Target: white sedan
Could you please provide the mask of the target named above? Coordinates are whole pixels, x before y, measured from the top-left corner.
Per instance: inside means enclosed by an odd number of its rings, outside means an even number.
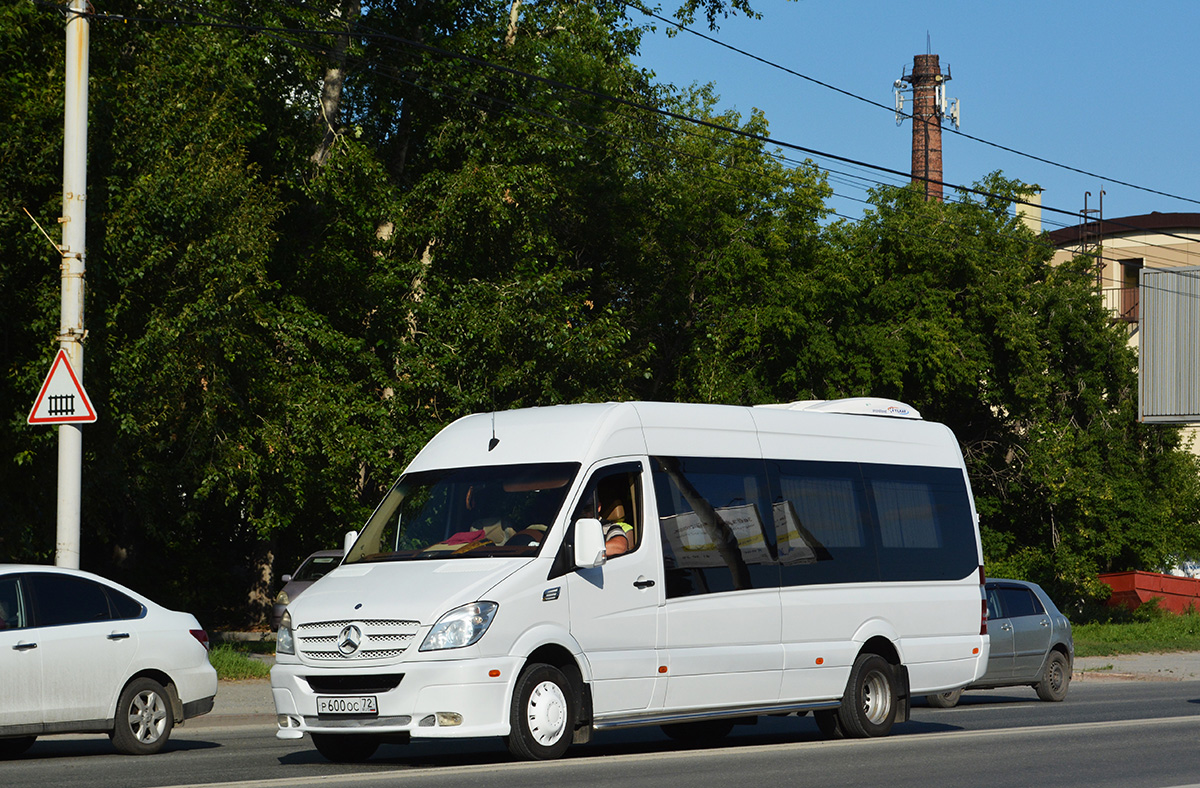
[[[218,679],[208,657],[208,637],[192,614],[168,610],[131,590],[88,572],[47,566],[0,564],[0,709],[0,758],[17,756],[29,748],[40,734],[106,732],[119,752],[130,754],[152,754],[162,749],[174,725],[212,710]]]

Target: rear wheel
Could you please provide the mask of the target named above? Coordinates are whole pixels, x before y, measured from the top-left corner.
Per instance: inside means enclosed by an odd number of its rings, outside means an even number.
[[[24,753],[33,745],[36,740],[37,736],[25,736],[21,737],[9,738],[0,739],[0,759],[5,759],[18,757]]]
[[[1035,688],[1040,699],[1044,701],[1059,702],[1065,699],[1069,686],[1071,675],[1067,659],[1063,653],[1058,651],[1052,651],[1048,657],[1044,667],[1041,679]]]
[[[380,742],[377,736],[352,734],[324,734],[312,733],[313,744],[321,755],[332,762],[341,763],[357,763],[369,759],[376,751]]]
[[[894,672],[891,665],[883,658],[874,654],[860,654],[853,665],[845,694],[838,712],[838,718],[845,735],[852,738],[864,738],[888,735],[894,722],[897,709]]]
[[[511,733],[505,740],[512,755],[523,760],[548,760],[561,757],[572,742],[577,715],[575,695],[570,683],[561,671],[551,665],[535,664],[526,668],[517,681],[510,710]]]
[[[709,744],[718,742],[726,737],[734,727],[734,721],[730,719],[721,719],[669,724],[661,726],[662,732],[675,741],[688,744]]]
[[[121,693],[116,712],[114,729],[110,735],[115,748],[124,754],[143,755],[158,753],[167,742],[173,727],[174,717],[166,691],[158,682],[148,678],[139,678],[129,683]]]
[[[949,692],[927,695],[926,698],[928,703],[931,707],[940,708],[951,708],[957,705],[964,689],[960,688]]]

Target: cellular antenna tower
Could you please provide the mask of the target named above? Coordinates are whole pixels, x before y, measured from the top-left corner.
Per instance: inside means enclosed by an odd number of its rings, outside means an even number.
[[[898,126],[909,116],[912,120],[912,163],[911,170],[913,183],[923,183],[927,199],[941,200],[943,196],[942,122],[948,116],[956,129],[959,125],[959,99],[946,100],[945,83],[951,80],[949,67],[944,75],[940,70],[939,55],[927,54],[914,56],[912,73],[902,73],[902,77],[894,82],[896,102],[896,120]],[[904,112],[905,93],[911,93],[912,111],[910,116]]]

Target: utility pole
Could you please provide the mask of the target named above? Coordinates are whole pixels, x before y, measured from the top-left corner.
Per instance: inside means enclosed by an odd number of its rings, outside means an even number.
[[[911,84],[912,104],[912,181],[923,184],[927,200],[943,200],[943,173],[941,124],[948,111],[955,128],[959,126],[959,104],[957,99],[947,102],[944,84],[952,79],[949,70],[943,75],[940,70],[939,55],[928,54],[915,56],[911,75],[906,73],[894,82],[897,126],[905,119],[903,112],[905,83]]]
[[[87,0],[71,0],[67,13],[66,30],[63,183],[63,200],[61,257],[61,309],[59,342],[80,382],[83,376],[84,302],[89,54],[90,44],[90,25]],[[60,424],[59,431],[57,526],[55,562],[58,566],[76,568],[80,566],[82,433],[80,424]]]

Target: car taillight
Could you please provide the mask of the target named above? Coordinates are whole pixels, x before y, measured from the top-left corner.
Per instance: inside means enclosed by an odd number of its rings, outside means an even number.
[[[979,566],[979,576],[981,596],[981,622],[980,635],[988,635],[988,610],[985,585],[986,579],[983,566]]]
[[[210,648],[209,639],[204,629],[191,629],[190,634],[194,637],[204,646],[206,650]]]

